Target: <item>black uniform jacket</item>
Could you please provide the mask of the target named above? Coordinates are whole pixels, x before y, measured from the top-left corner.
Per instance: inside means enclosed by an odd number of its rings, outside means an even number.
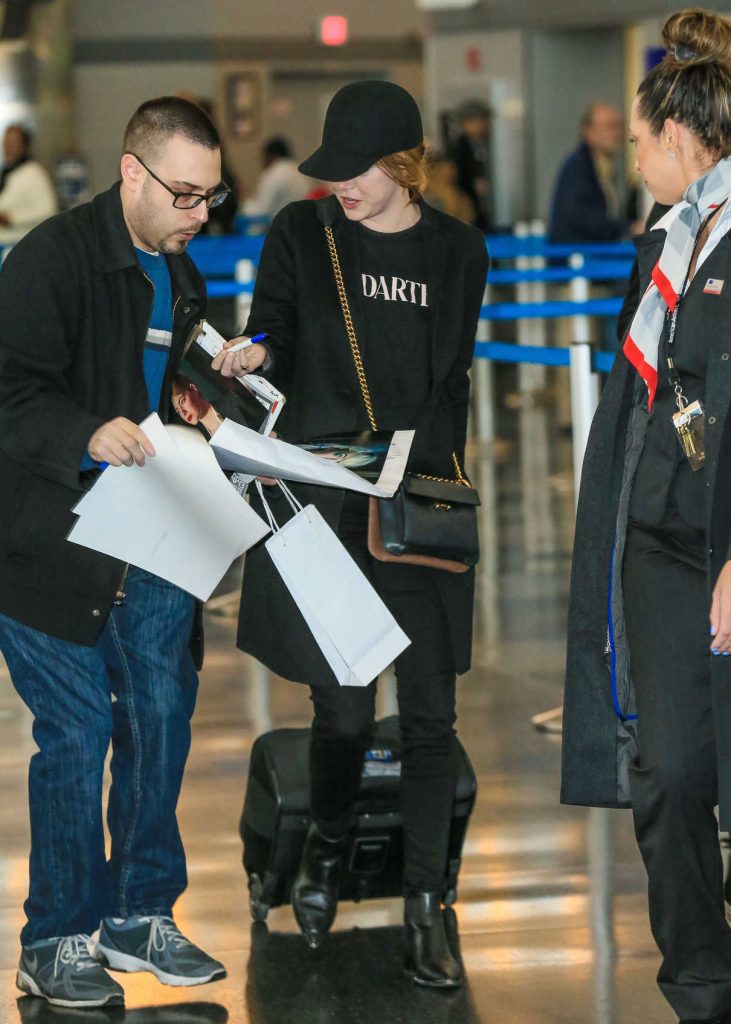
[[[0,494],[0,612],[48,634],[88,646],[94,645],[105,624],[126,566],[118,561],[65,540],[76,519],[71,510],[81,496],[84,485],[79,468],[91,435],[101,424],[120,415],[139,423],[150,412],[143,370],[143,352],[153,300],[153,287],[140,269],[122,211],[118,184],[91,202],[47,220],[12,248],[0,274]],[[170,381],[185,339],[205,308],[205,285],[188,255],[166,257],[172,276],[175,310],[171,357],[162,391],[159,415],[166,422],[170,409]]]
[[[363,404],[326,242],[324,223],[332,224],[357,338],[364,338],[365,325],[358,301],[360,275],[356,226],[347,220],[334,198],[289,204],[273,221],[262,252],[247,334],[266,332],[273,359],[271,377],[288,398],[276,430],[288,442],[325,434],[353,432],[363,424]],[[408,469],[453,478],[452,450],[463,464],[467,422],[470,368],[488,264],[484,238],[479,231],[422,204],[428,277],[434,298],[431,349],[432,383],[429,397],[417,423],[403,423],[398,407],[389,408],[379,394],[372,394],[378,425],[384,429],[417,428]],[[238,640],[240,646],[285,678],[312,684],[335,684],[335,679],[266,552],[261,545],[247,555]],[[456,670],[465,672],[470,664],[474,571],[458,575],[418,567],[396,566],[406,587],[433,578],[446,608]],[[296,490],[303,505],[313,501],[330,525],[337,528],[344,493],[337,489],[299,486]],[[289,519],[288,504],[273,494],[277,518]]]
[[[645,386],[621,352],[607,381],[592,426],[584,461],[577,514],[568,629],[567,671],[564,710],[562,801],[567,803],[613,807],[629,805],[628,767],[636,752],[633,691],[622,609],[621,566],[632,480],[644,443],[647,420]],[[708,543],[709,612],[711,590],[726,560],[731,538],[731,248],[731,235],[726,235],[699,269],[683,301],[675,340],[680,350],[684,332],[704,332],[708,354],[705,397],[706,419],[706,531]],[[724,829],[731,829],[731,696],[717,685],[715,659],[709,657],[718,748],[721,823]],[[638,270],[622,321],[628,326],[662,250],[666,232],[656,228],[636,239]],[[721,294],[705,294],[703,284],[709,276],[726,282]]]

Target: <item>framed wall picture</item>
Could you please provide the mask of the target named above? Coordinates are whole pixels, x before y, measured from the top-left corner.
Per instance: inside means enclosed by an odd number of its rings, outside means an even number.
[[[251,139],[258,133],[260,117],[260,85],[259,76],[253,72],[236,72],[226,75],[226,98],[227,122],[230,133],[238,139]]]

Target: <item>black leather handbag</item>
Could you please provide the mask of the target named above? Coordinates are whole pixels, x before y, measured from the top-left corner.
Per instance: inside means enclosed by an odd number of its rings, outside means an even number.
[[[465,572],[479,561],[479,543],[476,510],[480,503],[478,492],[463,475],[455,452],[452,456],[455,472],[455,480],[420,474],[406,474],[393,499],[369,499],[368,547],[372,556],[381,561],[407,562],[455,572]],[[371,428],[378,431],[370,394],[350,311],[332,229],[326,225],[325,230],[347,334],[365,407]]]
[[[479,544],[476,513],[479,497],[477,491],[468,485],[436,480],[413,474],[407,474],[393,499],[377,501],[381,539],[387,553],[400,558],[410,555],[457,563],[465,569],[476,564],[479,558]]]

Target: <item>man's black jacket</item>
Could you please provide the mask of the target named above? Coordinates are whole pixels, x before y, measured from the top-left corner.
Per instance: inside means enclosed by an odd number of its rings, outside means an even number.
[[[629,222],[626,218],[612,216],[607,207],[607,200],[598,178],[591,150],[586,142],[582,142],[576,150],[567,157],[558,174],[552,200],[548,235],[551,243],[564,244],[619,241],[629,228]]]
[[[91,647],[104,627],[125,569],[121,562],[65,540],[76,519],[71,510],[83,491],[79,468],[90,437],[101,424],[120,415],[138,423],[149,413],[142,355],[153,301],[153,287],[140,269],[122,209],[118,184],[89,203],[49,219],[13,247],[0,274],[0,581],[0,612],[48,634]],[[169,418],[171,377],[187,335],[205,310],[205,284],[188,256],[167,256],[174,294],[174,327],[170,362],[162,390],[159,413],[164,422]]]

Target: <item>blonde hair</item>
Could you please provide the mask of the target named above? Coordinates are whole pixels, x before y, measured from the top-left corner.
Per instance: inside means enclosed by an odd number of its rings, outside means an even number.
[[[408,191],[411,204],[417,201],[426,189],[428,176],[428,161],[427,148],[425,142],[416,147],[389,155],[377,161],[377,165],[400,186]]]
[[[725,18],[700,8],[688,8],[675,13],[668,18],[663,28],[663,40],[668,52],[662,62],[650,71],[638,89],[638,113],[649,125],[655,135],[659,135],[666,119],[671,118],[686,127],[697,137],[699,145],[716,160],[731,154],[731,23]]]

